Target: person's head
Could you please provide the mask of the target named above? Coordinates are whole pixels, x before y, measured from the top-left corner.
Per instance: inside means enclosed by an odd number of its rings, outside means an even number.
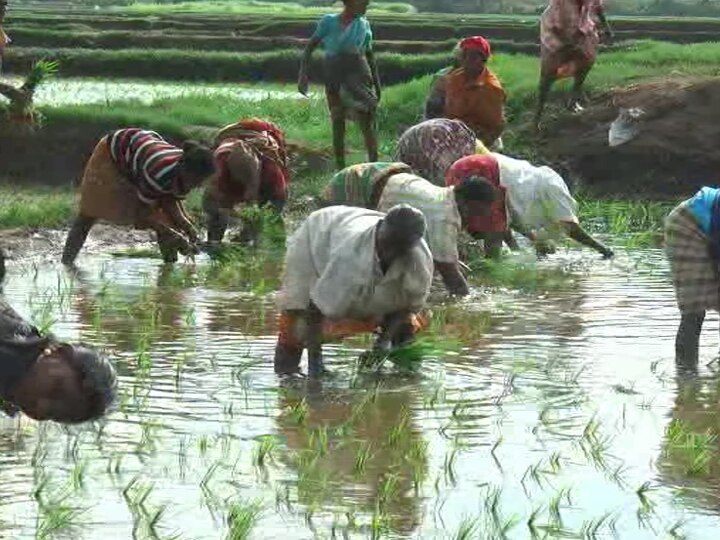
[[[186,192],[198,187],[209,177],[214,174],[216,169],[214,157],[212,151],[207,147],[195,141],[189,140],[182,145],[183,155],[180,165],[180,173],[183,187]]]
[[[109,359],[92,349],[83,345],[57,344],[51,344],[29,365],[21,378],[9,391],[9,401],[31,418],[38,420],[52,420],[64,423],[79,423],[97,419],[104,415],[116,398],[117,390],[117,379],[115,370]]]
[[[426,230],[426,223],[424,215],[418,210],[407,204],[393,206],[380,223],[378,227],[376,246],[378,256],[384,264],[391,264],[393,260],[405,254],[416,246],[422,239]]]
[[[498,190],[484,177],[478,175],[474,175],[465,178],[460,184],[454,187],[454,192],[455,198],[464,226],[467,227],[471,217],[476,216],[489,216],[491,204],[496,201],[499,196]]]
[[[491,55],[491,47],[489,41],[481,36],[472,36],[459,41],[456,51],[458,65],[463,68],[466,73],[471,76],[475,76],[479,75],[484,71],[486,63]]]
[[[343,0],[344,7],[346,12],[356,17],[364,16],[367,12],[370,0]]]

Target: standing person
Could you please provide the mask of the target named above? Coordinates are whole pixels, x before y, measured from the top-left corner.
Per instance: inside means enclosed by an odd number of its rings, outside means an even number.
[[[221,243],[231,215],[239,204],[271,207],[280,222],[282,212],[287,200],[289,175],[286,141],[283,131],[274,123],[258,118],[240,120],[221,129],[215,140],[215,149],[214,153],[217,171],[204,190],[203,205],[208,225],[208,242]],[[242,237],[244,241],[256,241],[258,235],[257,224],[245,219]]]
[[[491,55],[491,45],[483,36],[473,36],[461,40],[456,48],[456,64],[440,76],[434,83],[425,106],[425,119],[444,118],[461,120],[474,131],[477,137],[486,146],[492,148],[498,142],[505,125],[504,106],[506,94],[498,78],[486,65]]]
[[[497,190],[481,176],[464,179],[456,185],[448,187],[439,187],[412,173],[407,165],[400,163],[369,163],[350,166],[335,175],[321,197],[325,203],[358,206],[386,212],[397,205],[408,204],[424,214],[427,226],[425,237],[433,258],[435,269],[439,272],[450,295],[464,296],[469,293],[468,283],[460,270],[458,243],[462,229],[470,231],[474,218],[486,215],[497,196]]]
[[[136,128],[127,128],[110,133],[99,141],[85,168],[80,187],[79,211],[67,238],[62,258],[63,265],[73,264],[93,225],[100,219],[116,224],[155,230],[164,262],[176,262],[178,250],[186,254],[195,254],[198,235],[181,202],[189,192],[198,187],[215,172],[212,151],[194,141],[186,141],[182,148],[169,144],[158,133]]]
[[[5,48],[11,43],[11,39],[4,31],[3,27],[7,9],[7,0],[0,0],[0,75],[3,71],[4,55]]]
[[[583,99],[582,87],[595,61],[600,38],[598,31],[598,22],[602,27],[606,39],[612,39],[612,31],[605,16],[602,0],[551,0],[541,17],[540,26],[541,52],[541,69],[538,104],[535,121],[539,124],[550,90],[555,81],[561,78],[574,77],[573,93],[570,104],[571,108],[580,109]]]
[[[407,129],[399,138],[395,155],[396,161],[410,165],[415,173],[438,186],[444,186],[446,172],[457,160],[463,157],[477,153],[488,153],[487,149],[476,137],[475,133],[462,121],[443,118],[426,120]]]
[[[275,356],[275,371],[279,374],[298,373],[303,350],[308,349],[308,370],[311,377],[323,374],[322,339],[327,322],[347,323],[355,329],[352,333],[380,329],[374,348],[374,352],[388,352],[392,347],[406,344],[421,326],[416,315],[424,306],[430,291],[433,272],[432,256],[423,238],[425,231],[425,219],[419,211],[404,204],[392,209],[386,214],[371,210],[341,206],[333,206],[312,213],[289,240],[285,261],[285,269],[278,304],[281,311],[279,333]]]
[[[553,240],[562,234],[566,234],[574,240],[597,251],[608,259],[614,255],[613,251],[595,239],[580,225],[576,210],[577,204],[561,176],[548,166],[536,166],[526,161],[513,158],[494,152],[491,156],[472,156],[464,158],[451,167],[446,181],[450,184],[466,180],[478,175],[491,176],[492,160],[496,161],[499,178],[499,186],[505,197],[506,217],[496,210],[489,215],[516,230],[533,242],[540,257],[555,251]],[[513,242],[508,238],[508,244],[513,248]]]
[[[679,204],[668,216],[665,226],[665,241],[677,303],[681,314],[681,319],[676,338],[676,355],[679,366],[686,369],[695,370],[698,364],[699,338],[707,310],[720,310],[720,188],[703,187],[694,197]]]
[[[363,133],[369,161],[374,162],[378,160],[378,145],[374,126],[375,114],[381,95],[381,84],[372,48],[373,35],[370,24],[365,16],[370,0],[343,0],[344,8],[340,14],[330,14],[323,16],[305,49],[301,63],[298,87],[300,94],[307,95],[309,84],[307,69],[312,55],[316,48],[321,45],[325,51],[324,70],[326,96],[332,121],[333,143],[337,168],[345,168],[345,143],[346,121],[350,116],[356,118]]]
[[[39,330],[22,319],[4,299],[0,298],[0,411],[10,416],[14,416],[21,411],[34,420],[52,420],[64,423],[78,423],[97,419],[104,415],[117,397],[117,379],[114,367],[107,358],[83,344],[69,344],[61,342],[51,335],[43,335]]]

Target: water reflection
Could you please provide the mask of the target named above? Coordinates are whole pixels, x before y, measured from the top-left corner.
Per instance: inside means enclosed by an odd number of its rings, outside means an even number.
[[[716,373],[711,376],[693,376],[685,374],[678,375],[675,401],[670,416],[670,421],[666,429],[659,465],[663,480],[678,487],[678,496],[687,505],[693,506],[698,505],[712,513],[720,512],[720,442],[718,438],[720,432],[720,376]]]
[[[643,268],[629,259],[610,264],[592,258],[578,265],[575,251],[542,264],[570,267],[570,279],[562,286],[519,291],[512,287],[480,287],[467,302],[432,305],[436,336],[460,341],[458,352],[424,362],[419,376],[401,379],[390,370],[380,378],[359,381],[351,370],[351,358],[364,343],[351,341],[326,348],[335,377],[318,386],[304,381],[280,384],[272,369],[275,327],[274,294],[259,282],[274,283],[280,265],[269,259],[223,271],[204,260],[165,269],[158,261],[86,256],[82,264],[87,273],[73,277],[44,262],[34,272],[11,266],[5,291],[12,305],[35,322],[48,322],[59,337],[104,346],[119,365],[124,401],[99,429],[83,428],[76,433],[23,420],[0,419],[0,538],[34,539],[45,516],[33,493],[49,477],[48,497],[72,486],[67,503],[84,509],[84,519],[54,536],[131,538],[133,526],[147,527],[147,518],[123,496],[136,477],[152,489],[145,502],[148,515],[162,506],[158,537],[217,538],[226,536],[228,504],[260,500],[263,510],[253,529],[252,538],[371,537],[374,527],[395,538],[445,538],[453,536],[465,518],[477,519],[485,537],[501,536],[495,528],[510,522],[507,538],[528,538],[527,521],[534,511],[539,529],[577,538],[605,514],[611,515],[620,538],[662,538],[681,520],[688,537],[714,538],[720,522],[720,479],[718,434],[720,386],[717,372],[675,383],[672,355],[678,313],[661,251],[638,252]],[[711,436],[696,439],[712,459],[689,460],[694,454],[678,450],[679,433]],[[255,462],[260,440],[277,440],[273,458],[260,468]],[[653,511],[638,521],[638,489],[647,483]],[[717,339],[715,321],[707,321],[702,350],[709,353]],[[613,536],[606,521],[601,535]],[[557,496],[569,492],[572,505]],[[72,483],[84,470],[83,483]]]
[[[385,513],[392,533],[410,536],[420,524],[421,502],[418,489],[427,471],[427,444],[414,420],[412,411],[417,405],[406,380],[384,380],[381,388],[374,388],[371,380],[351,389],[314,382],[304,383],[286,382],[282,388],[278,407],[283,413],[277,417],[278,429],[287,448],[286,463],[298,476],[298,502],[311,509],[331,508],[339,514],[363,512],[371,514]],[[378,501],[385,492],[393,494],[379,512]],[[297,414],[306,414],[300,425]]]

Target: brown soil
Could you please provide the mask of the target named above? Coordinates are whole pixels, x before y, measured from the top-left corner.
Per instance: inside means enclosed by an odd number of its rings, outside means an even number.
[[[67,234],[67,230],[56,230],[40,229],[36,230],[20,229],[0,230],[0,246],[8,259],[26,263],[31,259],[41,259],[59,262]],[[113,250],[121,250],[128,247],[150,247],[154,245],[154,238],[151,232],[137,230],[102,224],[97,224],[92,230],[80,254],[106,252]]]
[[[689,195],[703,185],[717,184],[720,167],[720,79],[695,79],[672,77],[613,90],[597,98],[580,114],[564,116],[548,127],[539,148],[541,154],[576,179],[585,190],[597,195],[642,196],[648,198],[663,198]],[[608,143],[608,130],[621,108],[642,107],[645,111],[639,134],[633,140],[612,149]]]

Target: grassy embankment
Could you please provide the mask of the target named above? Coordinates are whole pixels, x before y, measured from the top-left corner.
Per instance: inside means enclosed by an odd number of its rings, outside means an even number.
[[[327,148],[330,137],[324,102],[320,99],[290,103],[282,99],[269,99],[259,103],[198,95],[180,99],[162,100],[150,106],[133,103],[116,103],[43,109],[47,123],[91,123],[100,120],[115,125],[143,125],[168,134],[179,135],[189,126],[217,126],[238,117],[254,115],[271,118],[286,129],[290,138],[312,147]],[[596,92],[616,85],[651,77],[677,73],[692,75],[716,75],[720,69],[720,46],[713,44],[701,44],[682,47],[663,43],[639,43],[630,50],[603,55],[590,78],[590,88]],[[502,79],[509,95],[508,108],[510,123],[506,138],[509,152],[533,157],[533,147],[526,135],[526,122],[534,102],[537,73],[537,59],[524,55],[497,55],[491,64]],[[67,190],[31,190],[26,193],[14,186],[0,193],[0,227],[32,226],[61,226],[67,223],[72,207],[72,194]],[[386,156],[390,155],[399,131],[417,120],[429,82],[429,76],[386,89],[378,118],[382,152]],[[584,218],[601,216],[611,229],[638,228],[642,230],[657,229],[663,209],[656,206],[640,205],[630,211],[627,203],[618,205],[587,202],[581,206]],[[306,173],[294,180],[292,196],[296,198],[316,192],[328,172]],[[354,160],[361,160],[360,143],[357,133],[353,131],[350,141]],[[191,199],[191,208],[197,209],[197,199]],[[627,219],[628,215],[642,216],[639,220]]]

